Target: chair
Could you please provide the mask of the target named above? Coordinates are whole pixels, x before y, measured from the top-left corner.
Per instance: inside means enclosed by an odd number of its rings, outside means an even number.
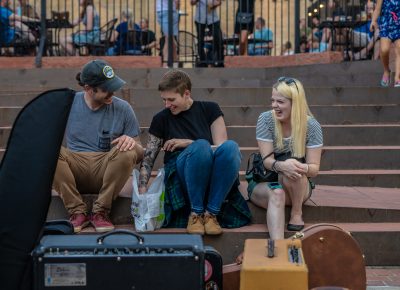
[[[178,36],[178,46],[179,58],[180,62],[188,62],[193,64],[197,63],[199,59],[197,47],[197,39],[195,35],[187,31],[179,31]]]
[[[19,114],[14,123],[3,159],[0,166],[0,273],[1,289],[31,289],[31,285],[29,268],[30,254],[39,238],[45,222],[51,198],[51,188],[60,149],[69,113],[74,97],[74,91],[67,89],[60,89],[43,93],[25,106]]]
[[[89,54],[98,56],[99,55],[104,55],[107,50],[111,46],[111,38],[115,25],[118,20],[118,18],[114,18],[106,23],[105,25],[100,28],[100,36],[99,43],[95,44],[89,43],[80,45],[77,46],[80,51],[80,55],[81,53],[81,48],[86,47],[87,47],[88,51]]]

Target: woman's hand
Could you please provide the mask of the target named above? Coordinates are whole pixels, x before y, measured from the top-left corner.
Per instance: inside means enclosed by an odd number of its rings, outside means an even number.
[[[193,144],[193,140],[187,139],[170,139],[164,143],[164,145],[162,149],[165,151],[169,151],[172,152],[179,148],[185,148],[191,144],[192,142]]]
[[[284,161],[278,161],[278,171],[282,172],[285,176],[293,180],[297,180],[301,178],[302,176],[307,174],[308,168],[307,164],[304,164],[295,159],[288,159]]]

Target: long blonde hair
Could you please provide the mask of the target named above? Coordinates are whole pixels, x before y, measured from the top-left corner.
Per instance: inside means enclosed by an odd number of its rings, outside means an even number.
[[[122,11],[121,16],[126,19],[128,24],[128,28],[129,30],[133,30],[135,24],[133,18],[133,13],[131,9],[130,8],[126,8],[128,9]]]
[[[291,113],[290,117],[291,131],[291,142],[290,147],[292,152],[292,156],[295,157],[300,158],[305,156],[305,148],[307,128],[307,121],[309,116],[312,116],[308,106],[303,85],[297,79],[289,78],[279,78],[278,82],[273,85],[273,89],[291,101]],[[284,148],[281,122],[276,119],[275,112],[272,113],[275,121],[275,134],[277,147],[281,150]]]

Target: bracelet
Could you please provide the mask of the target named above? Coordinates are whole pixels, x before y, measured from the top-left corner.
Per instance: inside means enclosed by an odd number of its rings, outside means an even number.
[[[275,166],[276,166],[276,164],[278,161],[279,160],[275,160],[272,165],[271,170],[277,173],[278,173],[278,171]]]

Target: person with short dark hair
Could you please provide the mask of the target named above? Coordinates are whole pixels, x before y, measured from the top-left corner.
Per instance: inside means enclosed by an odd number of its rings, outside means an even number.
[[[273,33],[266,25],[264,17],[257,17],[255,24],[255,29],[254,33],[249,36],[248,55],[270,55],[273,47]]]
[[[155,34],[152,30],[149,29],[149,20],[146,18],[142,18],[140,22],[141,36],[141,46],[142,54],[145,55],[152,55],[152,50],[153,48],[157,48],[157,43],[156,39]]]
[[[140,168],[139,187],[139,192],[145,195],[154,162],[160,150],[164,150],[165,186],[165,202],[164,206],[166,219],[164,226],[173,227],[186,227],[188,233],[199,234],[218,235],[222,233],[221,227],[237,227],[247,224],[250,220],[250,213],[246,203],[238,190],[238,173],[241,161],[241,156],[238,144],[232,140],[228,140],[226,127],[221,109],[216,102],[196,101],[192,99],[191,84],[190,78],[185,72],[178,70],[172,70],[163,75],[158,87],[165,109],[156,114],[153,118],[149,130],[149,137],[144,158]]]
[[[61,149],[53,184],[54,189],[58,192],[70,216],[70,220],[74,227],[75,232],[79,232],[91,222],[97,232],[104,232],[114,229],[114,225],[110,222],[109,214],[112,204],[130,176],[135,165],[142,160],[144,150],[139,141],[139,125],[131,106],[125,101],[114,96],[114,92],[122,88],[125,82],[115,74],[113,68],[106,62],[102,60],[93,60],[86,64],[77,76],[78,83],[83,87],[83,91],[76,93],[69,117],[65,134],[67,146]],[[91,215],[89,215],[87,207],[80,193],[98,193],[98,197],[94,202]]]

